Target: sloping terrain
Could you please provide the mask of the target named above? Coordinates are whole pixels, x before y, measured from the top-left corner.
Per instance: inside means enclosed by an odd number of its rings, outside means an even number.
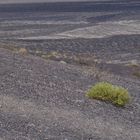
[[[0,140],[140,140],[140,50],[140,0],[98,0],[100,1],[80,2],[74,2],[26,4],[8,4],[4,5],[0,4]],[[91,86],[100,81],[105,81],[127,88],[132,98],[129,104],[122,108],[116,107],[106,102],[88,99],[85,95],[87,91]],[[23,49],[26,53],[21,53]]]
[[[4,49],[0,49],[0,120],[0,138],[3,140],[9,140],[13,139],[24,140],[28,139],[31,140],[71,140],[97,140],[101,139],[104,140],[133,140],[139,140],[140,136],[140,93],[139,95],[140,87],[140,81],[135,79],[122,77],[114,74],[111,76],[108,74],[103,76],[103,79],[109,80],[115,84],[127,87],[132,97],[132,101],[124,108],[118,108],[108,103],[87,99],[85,96],[86,91],[97,81],[93,74],[84,67],[75,66],[42,59],[31,55],[23,56]]]

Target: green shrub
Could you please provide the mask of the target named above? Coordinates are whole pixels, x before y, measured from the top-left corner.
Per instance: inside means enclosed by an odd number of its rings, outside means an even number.
[[[99,83],[98,83],[89,90],[86,95],[87,96],[90,98],[96,99],[99,100],[108,101],[118,106],[123,106],[127,103],[129,102],[130,97],[127,90],[121,87],[113,85],[109,83],[105,82],[101,82]]]

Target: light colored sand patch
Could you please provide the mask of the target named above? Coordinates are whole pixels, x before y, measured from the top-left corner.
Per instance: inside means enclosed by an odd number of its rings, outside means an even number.
[[[81,1],[79,2],[83,1],[87,1],[85,0],[38,0],[40,1],[36,0],[23,0],[25,1],[19,0],[0,0],[0,2],[1,4],[6,3],[6,4],[9,3],[34,3],[47,2],[69,2],[67,1],[71,2],[76,1]],[[106,0],[98,0],[99,2],[106,1]],[[98,1],[96,0],[91,0],[94,1]],[[109,1],[110,1],[112,0],[107,0]]]
[[[95,26],[93,26],[81,28],[76,29],[57,34],[54,34],[50,36],[45,36],[29,37],[21,38],[24,39],[34,40],[41,39],[60,39],[64,38],[68,39],[79,38],[103,38],[112,36],[117,35],[127,35],[136,34],[140,34],[140,20],[132,20],[126,21],[128,20],[122,20],[124,21],[107,22],[101,23]]]
[[[14,20],[12,21],[6,21],[0,22],[0,26],[2,27],[17,26],[32,25],[59,25],[60,23],[60,25],[75,24],[86,24],[89,22],[83,21],[74,21],[64,20],[59,21],[51,20],[53,21],[49,20],[51,21],[43,20],[31,21],[33,20],[29,21],[31,20],[22,20],[24,21],[20,20]]]
[[[118,60],[113,60],[105,62],[108,64],[123,64],[127,65],[131,64],[135,65],[139,65],[138,59],[137,61],[136,59],[124,61],[117,59]]]
[[[140,21],[121,21],[117,22],[105,22],[100,24],[96,26],[94,26],[83,28],[77,29],[72,31],[64,32],[58,35],[69,37],[82,38],[100,38],[107,37],[115,35],[122,35],[129,34],[127,35],[134,34],[140,34]]]

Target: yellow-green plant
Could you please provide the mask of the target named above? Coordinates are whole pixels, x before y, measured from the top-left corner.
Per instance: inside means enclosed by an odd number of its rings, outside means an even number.
[[[90,98],[99,100],[108,101],[118,106],[123,106],[127,103],[129,102],[130,98],[128,91],[124,88],[119,86],[116,86],[106,82],[102,82],[98,83],[94,86],[87,92],[86,96]]]

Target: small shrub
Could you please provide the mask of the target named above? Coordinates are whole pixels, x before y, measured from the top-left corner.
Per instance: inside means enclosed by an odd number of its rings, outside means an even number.
[[[18,51],[19,54],[22,55],[27,55],[28,53],[27,49],[23,48],[20,48]]]
[[[106,82],[101,82],[99,83],[98,83],[89,90],[86,95],[87,96],[90,98],[96,99],[99,100],[108,101],[118,106],[124,106],[127,102],[128,104],[128,102],[130,98],[127,90],[121,87],[110,84]]]

